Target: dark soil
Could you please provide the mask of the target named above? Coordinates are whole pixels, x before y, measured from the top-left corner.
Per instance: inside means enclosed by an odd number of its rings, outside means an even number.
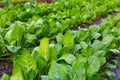
[[[80,26],[82,28],[87,28],[91,25],[97,25],[101,24],[103,18],[104,19],[108,16],[101,16],[92,21],[92,23],[84,23],[79,25],[79,26],[75,26],[70,29],[73,30],[78,30],[78,27]]]
[[[51,0],[36,0],[39,2],[44,2],[51,3],[53,1]]]
[[[87,28],[92,24],[86,23],[84,23],[79,25],[81,26],[79,27],[83,28]],[[70,29],[72,30],[78,30],[79,26],[75,26]]]
[[[0,77],[5,73],[9,75],[11,75],[13,66],[12,62],[4,61],[0,61]]]
[[[120,67],[118,68],[116,68],[112,70],[117,76],[117,79],[120,80]]]
[[[103,18],[104,19],[108,17],[106,16],[101,16],[92,21],[92,25],[97,25],[101,24]]]
[[[107,15],[103,15],[99,17],[92,21],[92,25],[97,25],[101,24],[102,20],[108,17]],[[113,12],[115,11],[109,13],[109,15],[111,15],[116,16],[117,12]]]
[[[80,26],[82,28],[87,28],[91,25],[97,25],[101,24],[103,18],[104,19],[108,16],[101,16],[92,21],[92,23],[84,23],[79,25],[79,26],[75,26],[70,29],[73,30],[78,30],[78,27]]]
[[[13,2],[15,3],[11,3],[15,6],[18,4],[23,4],[27,2]],[[1,4],[3,5],[0,5],[1,8],[3,8],[8,5],[4,4]]]
[[[78,30],[78,27],[80,26],[81,28],[87,28],[91,25],[97,25],[101,24],[102,20],[108,17],[109,14],[110,15],[116,16],[117,12],[113,12],[115,11],[108,13],[108,15],[104,15],[102,15],[93,20],[92,23],[84,23],[79,25],[79,26],[73,26],[71,29],[72,30]]]

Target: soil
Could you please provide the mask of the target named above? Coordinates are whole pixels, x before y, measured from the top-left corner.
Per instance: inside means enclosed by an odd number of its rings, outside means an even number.
[[[98,17],[91,22],[93,23],[84,23],[79,25],[79,26],[73,26],[71,29],[72,30],[78,30],[78,27],[80,26],[81,28],[87,28],[91,25],[97,25],[101,24],[102,20],[108,17],[108,15],[102,15]],[[116,16],[117,14],[118,13],[114,11],[107,14],[111,15]]]
[[[107,18],[107,16],[101,16],[92,21],[92,25],[97,25],[101,24],[101,23],[103,19]]]
[[[39,2],[44,2],[51,3],[53,1],[51,0],[36,0]]]
[[[5,73],[9,75],[11,75],[13,67],[13,63],[12,62],[4,61],[0,61],[0,77]]]
[[[117,76],[117,80],[118,78],[120,80],[120,67],[118,68],[116,68],[112,70]]]
[[[82,23],[84,24],[80,24],[80,26],[75,26],[70,29],[72,30],[78,30],[79,27],[83,28],[87,28],[92,24],[86,23]]]
[[[80,26],[82,28],[87,28],[91,25],[97,25],[101,24],[103,18],[104,19],[108,16],[101,16],[92,21],[92,23],[84,23],[79,25],[79,26],[75,26],[70,29],[73,30],[78,30],[78,27]]]

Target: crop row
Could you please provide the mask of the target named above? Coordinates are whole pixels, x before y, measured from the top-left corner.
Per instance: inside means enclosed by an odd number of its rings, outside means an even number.
[[[88,21],[90,21],[98,16],[102,14],[108,13],[110,11],[118,9],[117,7],[119,3],[118,0],[110,1],[107,2],[107,0],[100,2],[102,1],[97,1],[95,0],[93,4],[93,1],[83,1],[75,0],[65,1],[67,2],[63,4],[64,6],[62,6],[62,4],[64,1],[57,1],[61,3],[53,3],[49,4],[43,3],[44,4],[39,4],[38,3],[38,7],[33,8],[29,8],[29,4],[25,4],[24,6],[26,7],[22,7],[21,5],[16,6],[16,8],[11,7],[11,6],[4,8],[1,11],[0,26],[0,33],[1,39],[4,39],[0,42],[5,45],[6,45],[8,50],[7,53],[11,52],[14,53],[19,51],[20,50],[25,48],[30,49],[30,50],[38,45],[39,41],[42,37],[48,37],[52,38],[56,36],[56,34],[60,32],[62,33],[69,29],[71,27],[78,24]],[[37,8],[40,6],[47,7],[46,5],[52,5],[52,7],[48,8],[51,10],[55,10],[50,13],[49,14],[42,17],[36,15],[36,14],[32,14],[33,16],[32,18],[28,18],[29,14],[31,12],[38,12],[37,15],[39,12],[39,10],[35,10],[37,9],[41,9],[42,8]],[[27,22],[23,22],[19,21],[19,19],[15,20],[16,16],[18,16],[23,15],[23,14],[27,15],[19,18],[26,18],[28,19]],[[45,8],[45,11],[44,10],[40,11],[41,12],[42,12],[50,11]],[[22,10],[29,11],[27,12],[21,11]],[[20,9],[20,12],[17,12],[19,9]],[[33,9],[34,10],[29,10],[29,9]],[[55,7],[58,6],[59,4],[59,7]],[[66,8],[65,5],[66,5],[67,5]],[[18,13],[20,14],[15,14]],[[28,6],[28,10],[27,8]],[[16,10],[17,8],[18,10]],[[16,12],[14,12],[15,10]],[[72,1],[74,2],[71,2]],[[68,5],[67,4],[68,2]],[[55,5],[57,6],[54,6]]]
[[[79,22],[90,21],[90,20],[95,18],[100,15],[105,14],[111,11],[112,10],[114,10],[119,4],[119,0],[113,0],[115,1],[111,0],[107,1],[109,0],[98,1],[92,0],[94,1],[80,0],[81,1],[77,0],[68,0],[70,1],[62,0],[58,0],[57,2],[49,4],[45,3],[39,4],[26,3],[25,5],[18,5],[14,7],[15,6],[10,5],[7,7],[6,7],[0,11],[0,26],[4,27],[5,26],[11,26],[9,25],[15,21],[27,21],[32,18],[33,21],[35,17],[40,18],[42,18],[42,20],[46,19],[61,18],[61,20],[66,19],[64,18],[70,19],[74,18],[75,15],[78,19],[76,19],[77,23],[79,20]],[[45,18],[42,16],[46,15]],[[73,22],[75,22],[74,20]]]
[[[99,26],[95,25],[90,26],[88,29],[84,29],[80,28],[78,31],[74,31],[68,30],[73,26],[82,23],[86,22],[90,22],[98,16],[109,13],[111,11],[119,11],[119,0],[105,0],[101,1],[93,0],[87,1],[89,0],[58,0],[58,2],[53,3],[49,4],[45,3],[39,4],[32,4],[26,3],[28,4],[14,6],[10,5],[0,10],[0,59],[6,59],[10,60],[11,59],[14,63],[14,68],[11,76],[3,75],[2,79],[4,80],[8,79],[9,80],[41,80],[39,79],[46,80],[100,80],[102,75],[108,72],[103,71],[99,74],[98,72],[102,66],[106,63],[107,58],[110,53],[115,53],[115,54],[119,53],[120,47],[120,23],[119,25],[120,19],[120,13],[116,16],[110,16],[105,20]]]
[[[21,55],[17,55],[15,59],[14,60],[14,68],[11,76],[5,75],[2,77],[3,79],[4,80],[5,78],[9,80],[56,80],[99,80],[103,77],[100,76],[102,75],[109,72],[108,71],[104,71],[101,73],[97,73],[100,69],[100,67],[104,65],[107,61],[106,60],[109,54],[110,55],[112,53],[118,54],[120,49],[120,24],[120,14],[116,15],[118,16],[110,16],[102,22],[99,26],[97,25],[93,25],[86,29],[79,28],[79,30],[77,31],[72,31],[70,30],[66,32],[63,34],[61,33],[57,34],[56,39],[52,40],[49,40],[51,39],[45,37],[40,40],[40,45],[36,47],[30,52],[26,49],[25,49],[21,51]],[[17,33],[13,34],[14,35]]]

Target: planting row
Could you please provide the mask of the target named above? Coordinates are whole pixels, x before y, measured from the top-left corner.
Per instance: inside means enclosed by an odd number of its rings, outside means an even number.
[[[30,51],[26,48],[21,49],[17,52],[11,55],[17,54],[20,53],[22,54],[16,56],[14,59],[14,68],[11,76],[4,74],[2,78],[4,80],[6,79],[11,80],[104,80],[104,78],[100,76],[107,74],[111,75],[111,71],[101,71],[99,74],[100,68],[108,61],[106,61],[112,53],[117,54],[119,53],[120,47],[120,21],[120,14],[116,15],[118,16],[110,16],[102,22],[99,26],[97,25],[93,25],[86,29],[79,28],[79,30],[77,31],[73,31],[69,30],[64,34],[60,33],[55,36],[55,39],[52,39],[44,37],[45,38],[40,39],[40,45],[36,47],[31,51]],[[16,48],[8,46],[6,46],[9,50],[11,50],[15,51],[18,47]],[[17,32],[11,35],[17,35],[11,38],[13,38],[13,39],[17,38],[18,40]],[[29,40],[34,40],[32,35],[32,37],[29,37]],[[2,45],[2,49],[5,49],[5,46],[3,46]],[[1,41],[3,41],[3,38],[1,38]],[[18,28],[16,27],[15,32]],[[21,29],[18,31],[22,31]],[[106,66],[110,67],[107,65],[106,65]],[[15,43],[18,44],[20,43]]]
[[[59,0],[54,3],[49,4],[45,3],[38,4],[34,3],[26,3],[25,5],[23,4],[18,5],[14,7],[15,6],[9,5],[9,6],[2,9],[1,8],[0,14],[1,18],[0,16],[0,26],[3,27],[10,26],[10,24],[16,21],[28,21],[30,17],[30,20],[31,18],[33,22],[37,17],[37,20],[41,18],[43,19],[41,20],[46,20],[47,17],[47,20],[52,18],[52,19],[54,23],[54,20],[61,18],[61,20],[68,18],[66,19],[72,19],[77,17],[78,19],[74,20],[78,22],[83,22],[87,20],[88,22],[93,19],[100,15],[105,14],[111,11],[115,10],[115,9],[119,4],[119,0],[113,0],[115,1],[111,0],[99,1],[93,0],[95,1],[79,0],[81,1],[77,0]],[[45,15],[47,16],[44,16]]]
[[[10,5],[0,10],[0,59],[5,60],[10,60],[14,62],[14,68],[11,76],[4,74],[2,78],[4,80],[6,79],[11,80],[38,80],[42,79],[43,80],[47,79],[54,80],[100,80],[101,76],[107,73],[110,74],[110,71],[102,71],[99,73],[101,65],[102,67],[107,62],[106,59],[109,58],[110,53],[115,53],[115,54],[119,53],[120,48],[119,44],[120,36],[119,30],[120,32],[120,13],[116,17],[110,16],[99,26],[94,25],[87,29],[83,29],[81,28],[77,31],[71,31],[68,29],[75,25],[78,25],[85,22],[89,23],[98,16],[106,14],[112,11],[119,11],[119,7],[120,1],[118,0],[106,0],[100,1],[92,0],[94,1],[82,0],[58,0],[57,2],[49,4],[45,3],[40,4],[32,3],[21,4],[16,6]]]
[[[70,0],[71,1],[66,1],[66,4],[64,3],[63,5],[65,6],[61,6],[64,1],[59,1],[55,3],[48,4],[44,3],[42,4],[38,4],[37,7],[34,6],[36,6],[27,4],[23,5],[25,7],[22,7],[22,5],[15,6],[17,7],[15,8],[12,6],[7,7],[2,9],[1,11],[0,26],[0,36],[1,40],[0,43],[8,49],[1,51],[2,52],[5,54],[1,55],[0,56],[2,57],[4,56],[15,55],[10,53],[19,53],[19,49],[20,50],[25,48],[31,50],[39,44],[39,39],[41,39],[43,37],[48,37],[51,39],[52,39],[60,32],[62,33],[69,29],[71,27],[80,23],[87,22],[85,21],[90,21],[95,18],[96,18],[96,16],[107,13],[112,10],[114,10],[118,9],[118,0],[110,1],[107,2],[106,0],[101,2],[102,1],[94,1],[94,5],[92,1],[88,1]],[[37,12],[38,7],[41,6],[48,7],[45,5],[49,5],[53,7],[47,8],[45,8],[46,11],[43,10],[35,14],[32,14],[33,18],[32,16],[32,18],[25,17],[28,16],[30,16],[29,13],[31,14],[30,12]],[[48,8],[53,12],[48,14],[42,17],[41,18],[38,14],[41,12],[44,12],[49,11]],[[22,19],[28,19],[27,22],[26,22],[16,21],[20,19],[17,19],[16,16]],[[54,6],[58,6],[59,4],[59,8]],[[33,9],[33,11],[29,10],[32,9]],[[18,13],[17,11],[21,10]],[[23,16],[24,13],[26,16]],[[30,6],[32,7],[34,8],[30,8]],[[67,5],[66,8],[65,5]],[[67,3],[69,4],[68,6]],[[104,10],[103,8],[104,6]],[[14,12],[15,10],[16,12]],[[27,10],[28,12],[26,12]],[[74,2],[71,2],[72,1]],[[84,5],[81,5],[82,4]],[[88,6],[85,6],[86,5]],[[60,8],[61,7],[63,8]],[[21,11],[22,10],[24,11]],[[16,14],[17,13],[19,14]],[[23,17],[20,17],[21,16]]]

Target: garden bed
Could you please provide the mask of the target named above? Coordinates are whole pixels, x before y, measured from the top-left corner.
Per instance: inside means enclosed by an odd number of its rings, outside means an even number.
[[[25,7],[15,6],[19,3],[14,3],[13,2],[14,6],[8,6],[8,11],[6,8],[1,10],[0,26],[0,43],[1,43],[0,47],[2,56],[7,55],[8,59],[13,60],[14,64],[5,60],[0,61],[0,65],[2,65],[0,69],[0,77],[5,73],[9,75],[5,78],[10,78],[10,80],[14,80],[16,78],[28,80],[38,80],[43,79],[41,80],[47,79],[54,80],[59,79],[64,80],[77,80],[81,79],[87,80],[85,79],[95,80],[104,78],[104,75],[112,76],[111,72],[107,72],[110,66],[108,68],[107,64],[112,64],[116,57],[116,54],[118,54],[120,46],[119,45],[119,29],[120,13],[114,12],[110,13],[112,7],[113,11],[116,10],[117,5],[112,5],[105,1],[102,2],[98,1],[94,1],[99,4],[97,4],[95,9],[91,4],[94,2],[88,2],[72,0],[67,2],[69,4],[65,4],[64,0],[55,4],[51,4],[43,3],[36,5],[30,4],[22,5]],[[110,70],[116,73],[119,78],[118,72],[119,68]],[[85,3],[89,4],[89,11],[88,8]],[[104,10],[100,8],[104,6]],[[81,28],[78,30],[79,24]],[[49,3],[49,0],[44,0]],[[81,3],[84,3],[82,7]],[[103,15],[104,16],[100,16],[100,14]],[[78,26],[71,27],[75,25]],[[117,67],[119,65],[116,63]],[[24,3],[19,4],[25,4]]]

